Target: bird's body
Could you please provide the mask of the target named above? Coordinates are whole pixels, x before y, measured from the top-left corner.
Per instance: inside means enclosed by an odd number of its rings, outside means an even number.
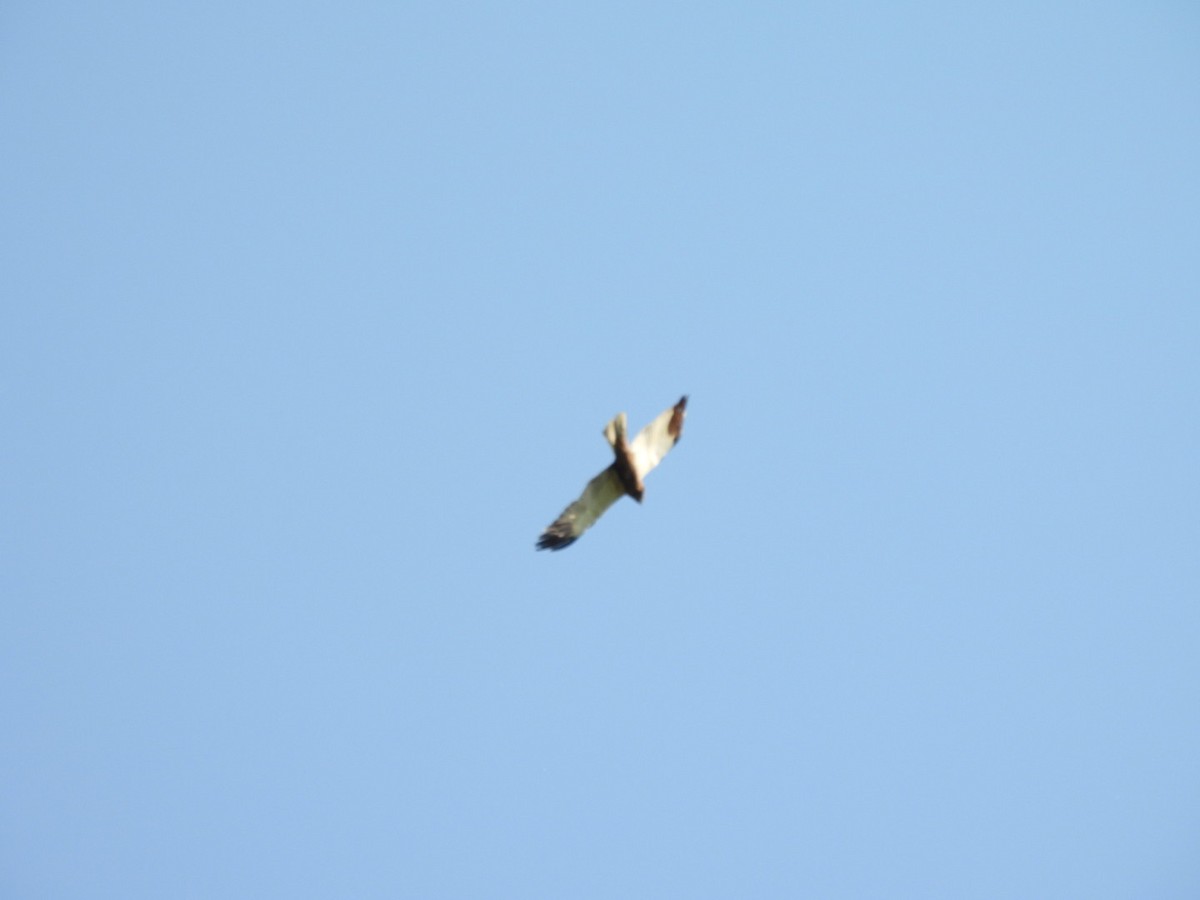
[[[638,433],[632,442],[627,441],[627,415],[621,412],[605,427],[604,434],[614,453],[614,462],[588,483],[580,497],[567,507],[554,523],[543,532],[537,543],[537,549],[561,550],[574,542],[616,501],[627,494],[640,503],[644,495],[644,478],[665,456],[680,438],[686,411],[687,396],[683,396],[677,404],[662,413]]]

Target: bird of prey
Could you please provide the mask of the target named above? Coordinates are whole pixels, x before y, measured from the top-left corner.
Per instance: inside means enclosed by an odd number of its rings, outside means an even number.
[[[627,417],[623,411],[605,426],[603,434],[614,451],[615,461],[587,484],[581,496],[567,507],[562,513],[541,535],[537,543],[537,549],[561,550],[574,542],[616,501],[627,494],[640,503],[644,494],[643,478],[660,462],[679,439],[683,428],[687,399],[686,394],[672,407],[666,410],[639,432],[632,442],[627,441]]]

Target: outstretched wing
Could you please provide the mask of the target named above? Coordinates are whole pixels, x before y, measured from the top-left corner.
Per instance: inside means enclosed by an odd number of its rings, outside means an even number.
[[[683,396],[675,406],[666,410],[640,431],[629,447],[639,480],[657,466],[678,440],[681,434],[686,410],[687,396]]]
[[[537,549],[561,550],[576,540],[617,500],[626,492],[617,473],[615,465],[611,465],[588,483],[581,496],[567,507],[554,523],[547,527],[537,542]]]

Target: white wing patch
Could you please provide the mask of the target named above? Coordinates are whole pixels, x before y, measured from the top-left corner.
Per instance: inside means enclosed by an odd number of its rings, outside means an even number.
[[[662,413],[640,431],[629,447],[639,479],[643,478],[658,465],[677,441],[677,436],[670,433],[669,427],[676,414],[676,407],[672,407]]]
[[[588,482],[581,496],[567,507],[554,523],[547,527],[539,539],[537,545],[538,549],[560,550],[577,540],[613,503],[626,493],[614,466],[610,466]]]

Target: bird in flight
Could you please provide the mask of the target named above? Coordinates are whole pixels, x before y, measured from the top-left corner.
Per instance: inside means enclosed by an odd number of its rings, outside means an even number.
[[[615,461],[587,484],[581,496],[568,506],[562,513],[541,535],[537,543],[537,549],[561,550],[574,542],[616,501],[627,494],[640,503],[644,494],[643,480],[659,463],[680,438],[684,422],[687,399],[686,394],[672,407],[664,411],[638,433],[631,443],[627,438],[627,417],[623,411],[608,423],[603,432],[614,453]]]

